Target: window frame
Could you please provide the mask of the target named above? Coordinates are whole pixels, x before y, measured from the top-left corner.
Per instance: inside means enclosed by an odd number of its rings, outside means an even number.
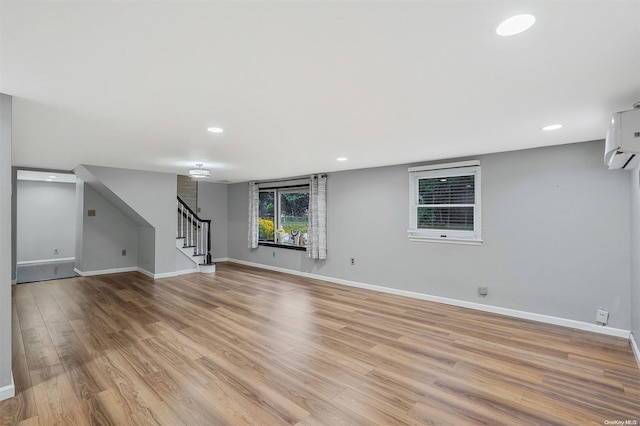
[[[299,246],[281,243],[277,243],[276,240],[275,235],[280,226],[280,214],[281,206],[280,193],[287,193],[306,192],[310,194],[310,184],[304,184],[302,185],[297,185],[277,187],[266,187],[258,189],[259,194],[263,192],[270,192],[274,193],[274,240],[264,240],[258,239],[258,245],[261,246],[276,247],[302,251],[307,251],[307,246]],[[260,219],[260,215],[258,215],[258,219]]]
[[[482,244],[481,229],[481,169],[479,160],[415,167],[409,168],[409,224],[408,235],[410,241],[454,243],[478,245]],[[474,175],[474,204],[418,204],[419,196],[419,179],[426,179],[443,178]],[[418,208],[431,206],[446,207],[473,207],[474,229],[470,231],[446,229],[424,229],[418,228]]]

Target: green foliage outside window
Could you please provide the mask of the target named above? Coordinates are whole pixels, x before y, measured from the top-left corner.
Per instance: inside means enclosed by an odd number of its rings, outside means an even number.
[[[272,190],[262,190],[259,194],[259,217],[258,221],[259,233],[259,240],[287,244],[301,244],[300,241],[306,241],[300,238],[308,232],[308,216],[309,194],[307,188],[296,190],[289,188],[281,189],[277,188]]]
[[[285,232],[289,233],[292,231],[298,231],[302,233],[306,233],[308,229],[308,219],[304,218],[292,216],[286,216],[281,219],[281,225]]]

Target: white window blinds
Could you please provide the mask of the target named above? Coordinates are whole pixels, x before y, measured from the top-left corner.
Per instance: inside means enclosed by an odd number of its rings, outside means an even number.
[[[479,162],[474,162],[455,163],[448,165],[416,167],[409,169],[410,202],[409,237],[413,240],[436,240],[452,242],[480,242],[480,169]]]

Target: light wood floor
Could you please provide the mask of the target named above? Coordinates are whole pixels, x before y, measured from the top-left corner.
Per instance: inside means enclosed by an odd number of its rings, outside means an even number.
[[[138,273],[79,278],[18,285],[13,288],[14,374],[18,396],[0,403],[1,424],[38,425],[141,424],[186,425],[389,425],[396,424],[497,425],[586,424],[603,425],[607,421],[640,420],[640,374],[626,340],[358,289],[230,264],[220,264],[215,275],[197,274],[153,281]]]

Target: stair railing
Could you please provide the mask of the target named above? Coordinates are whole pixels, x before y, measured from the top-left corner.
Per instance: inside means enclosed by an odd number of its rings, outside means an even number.
[[[205,255],[203,264],[208,265],[212,265],[211,244],[211,220],[206,220],[199,218],[197,214],[179,197],[177,197],[178,218],[177,231],[177,238],[184,238],[184,247],[194,247],[194,256]]]

